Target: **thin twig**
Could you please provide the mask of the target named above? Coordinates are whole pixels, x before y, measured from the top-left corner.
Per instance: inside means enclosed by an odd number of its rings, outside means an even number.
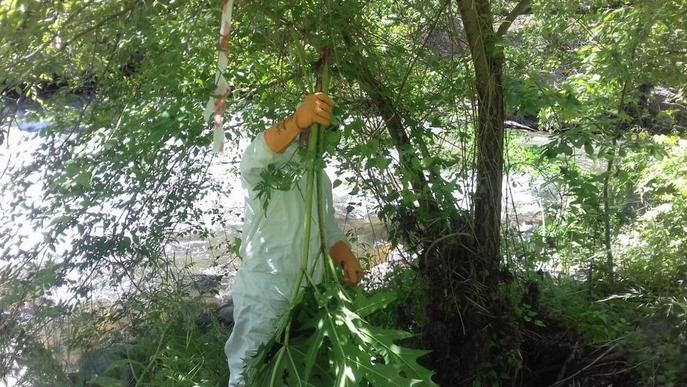
[[[571,352],[569,356],[563,364],[561,368],[557,378],[557,382],[561,381],[564,377],[567,369],[567,365],[573,360],[577,352],[579,341],[576,341]]]
[[[507,16],[505,21],[500,24],[496,33],[497,37],[502,37],[508,30],[517,17],[527,12],[530,8],[531,0],[521,0],[513,9]]]
[[[552,387],[560,385],[565,382],[574,378],[590,368],[618,346],[618,342],[610,347],[605,351],[598,357],[593,361],[586,366],[564,379],[558,381],[550,385],[549,387]]]

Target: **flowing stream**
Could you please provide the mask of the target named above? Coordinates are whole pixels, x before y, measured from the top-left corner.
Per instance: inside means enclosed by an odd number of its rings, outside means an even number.
[[[215,158],[209,169],[209,178],[222,183],[227,189],[226,194],[212,193],[213,197],[196,198],[207,210],[215,200],[221,202],[225,213],[226,227],[222,229],[212,225],[210,219],[206,219],[206,224],[215,232],[208,240],[195,238],[181,239],[168,245],[167,253],[173,255],[179,267],[189,266],[196,278],[223,276],[218,297],[221,302],[230,296],[230,290],[238,260],[226,253],[226,246],[240,236],[242,222],[243,200],[239,179],[236,173],[235,158],[230,151]],[[346,183],[345,176],[336,176],[336,165],[329,165],[326,171],[332,180],[339,178],[343,183],[333,189],[336,220],[342,229],[355,237],[353,245],[356,253],[367,258],[374,267],[367,277],[369,282],[380,281],[393,263],[403,259],[398,251],[391,251],[387,239],[386,229],[375,214],[377,203],[374,197],[357,194],[351,195],[352,187]],[[41,142],[39,131],[49,125],[45,123],[24,121],[19,113],[18,120],[10,127],[8,139],[0,147],[0,179],[0,186],[11,185],[10,172],[14,169],[31,162],[32,152]],[[521,229],[526,232],[536,226],[538,216],[541,212],[540,200],[532,176],[524,175],[511,175],[504,178],[504,217],[508,217],[510,223],[516,218]],[[26,248],[41,241],[43,237],[41,230],[34,230],[27,219],[17,218],[15,222],[19,233],[27,236],[21,247]],[[524,132],[521,141],[538,145],[548,142],[547,134]],[[33,182],[28,193],[29,199],[37,202],[42,200],[43,183],[37,180]],[[112,299],[113,293],[104,290],[101,294],[94,294],[95,298],[105,300]],[[9,213],[11,209],[6,207],[7,197],[3,197],[0,206],[3,212]],[[59,299],[68,296],[58,292],[53,296]],[[243,149],[247,143],[238,146]],[[9,194],[3,189],[3,195]]]
[[[231,298],[231,286],[240,260],[227,252],[227,244],[235,241],[240,235],[242,224],[243,198],[239,179],[236,173],[236,157],[231,156],[232,150],[228,150],[225,154],[215,157],[208,171],[209,178],[221,183],[226,190],[211,193],[209,197],[196,198],[202,209],[208,209],[216,202],[220,202],[224,211],[225,227],[214,226],[210,218],[204,219],[207,226],[214,231],[209,239],[193,238],[180,239],[167,245],[166,253],[173,257],[178,268],[187,267],[193,282],[214,284],[219,292],[208,301],[215,305],[221,305]],[[402,265],[406,258],[399,249],[393,250],[387,240],[387,231],[376,215],[377,202],[372,195],[351,194],[353,187],[346,183],[346,176],[336,176],[336,165],[328,165],[326,171],[332,180],[339,178],[343,183],[333,189],[336,220],[340,227],[352,237],[354,252],[361,257],[369,268],[363,286],[374,287],[382,283],[387,274],[397,265]],[[40,131],[47,127],[47,123],[23,120],[20,113],[18,119],[9,129],[9,134],[0,148],[0,210],[3,218],[13,210],[8,207],[9,191],[4,187],[12,187],[11,172],[32,162],[32,153],[41,143]],[[504,219],[510,226],[517,225],[526,237],[541,221],[541,198],[538,193],[544,183],[527,174],[512,174],[504,178]],[[27,218],[18,217],[13,220],[13,226],[17,233],[27,237],[21,244],[17,243],[13,248],[29,249],[43,240],[43,231],[34,229]],[[121,284],[119,290],[106,287],[98,290],[92,295],[95,302],[106,305],[126,288],[128,284]],[[43,199],[43,182],[36,178],[27,192],[27,200],[38,203]],[[528,144],[542,145],[548,142],[548,135],[540,133],[524,132],[518,139]],[[50,297],[55,301],[69,299],[71,295],[65,288],[51,292]],[[66,361],[74,366],[81,354],[69,355]],[[12,385],[13,376],[8,375],[5,380],[0,379],[0,385]],[[30,318],[34,311],[27,307],[24,318]],[[67,235],[63,246],[69,246],[72,235]],[[59,335],[51,339],[59,346]],[[0,271],[6,263],[0,258]],[[242,151],[247,143],[238,146]],[[15,377],[26,371],[22,368]],[[456,200],[464,202],[458,194]]]

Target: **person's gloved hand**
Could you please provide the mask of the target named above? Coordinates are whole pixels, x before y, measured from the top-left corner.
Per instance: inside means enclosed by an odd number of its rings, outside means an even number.
[[[354,256],[349,247],[348,244],[342,241],[339,241],[331,247],[329,252],[331,259],[343,269],[344,273],[344,284],[351,286],[355,286],[359,283],[363,276],[363,271],[358,259]]]
[[[326,93],[322,92],[317,92],[317,93],[306,95],[303,102],[297,109],[293,116],[296,125],[300,130],[304,130],[308,128],[314,123],[318,123],[326,127],[331,124],[331,116],[333,103]]]
[[[264,138],[267,146],[273,151],[277,153],[283,153],[299,133],[308,128],[315,122],[328,127],[331,123],[331,115],[333,103],[326,94],[322,92],[312,94],[306,95],[303,101],[292,116],[266,130],[264,134]]]

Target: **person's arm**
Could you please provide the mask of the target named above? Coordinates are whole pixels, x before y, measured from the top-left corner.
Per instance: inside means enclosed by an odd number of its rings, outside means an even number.
[[[332,102],[326,94],[322,92],[307,95],[302,103],[293,115],[278,124],[271,127],[264,132],[265,143],[274,153],[283,153],[288,147],[298,134],[310,127],[313,123],[318,123],[326,127],[331,124],[331,120]]]
[[[352,252],[349,245],[346,241],[341,240],[336,242],[335,244],[330,247],[329,252],[331,259],[343,269],[344,273],[344,284],[351,286],[356,286],[361,280],[363,276],[363,270],[358,260]]]
[[[306,96],[295,112],[287,119],[269,128],[255,139],[247,148],[243,155],[240,166],[242,179],[248,187],[254,187],[260,180],[260,174],[267,165],[278,161],[283,153],[298,135],[314,123],[318,123],[328,127],[331,123],[332,102],[325,93],[314,93]]]
[[[325,241],[327,246],[329,255],[333,261],[343,269],[344,273],[344,284],[351,286],[356,286],[361,280],[363,276],[363,270],[358,260],[352,252],[349,244],[346,240],[346,236],[335,223],[332,193],[332,188],[328,178],[322,182],[325,201],[324,221]]]

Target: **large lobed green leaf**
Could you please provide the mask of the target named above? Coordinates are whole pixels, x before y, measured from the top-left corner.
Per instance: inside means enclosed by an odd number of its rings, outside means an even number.
[[[273,339],[260,348],[257,355],[249,363],[246,373],[248,385],[273,386],[383,386],[391,385],[408,386],[434,386],[432,379],[433,372],[418,364],[417,359],[429,351],[401,347],[397,342],[412,336],[409,332],[374,327],[363,318],[386,306],[395,299],[395,292],[382,292],[368,298],[360,289],[348,292],[336,282],[303,288],[302,296],[281,322]],[[289,319],[291,330],[287,341],[285,333]]]

